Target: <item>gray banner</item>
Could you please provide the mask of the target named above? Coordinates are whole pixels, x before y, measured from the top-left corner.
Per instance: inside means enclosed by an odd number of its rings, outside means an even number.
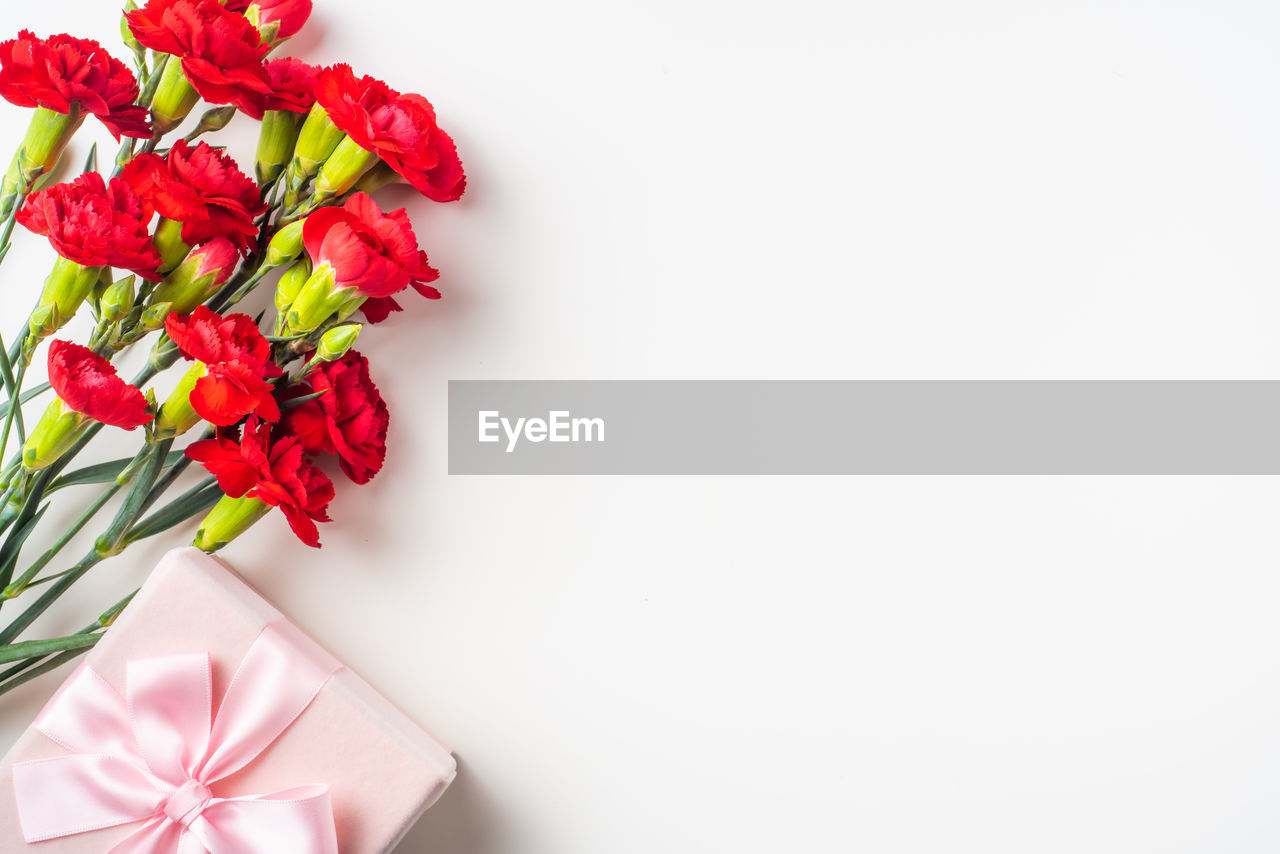
[[[457,474],[1280,474],[1280,381],[450,381],[449,386],[449,471]]]

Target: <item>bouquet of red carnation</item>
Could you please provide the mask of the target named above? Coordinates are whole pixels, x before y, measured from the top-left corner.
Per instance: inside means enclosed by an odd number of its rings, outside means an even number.
[[[349,480],[364,485],[384,466],[389,415],[365,358],[353,348],[365,327],[403,309],[397,299],[410,288],[429,299],[439,298],[433,269],[404,210],[384,211],[370,194],[393,182],[405,182],[436,202],[460,198],[466,179],[454,144],[425,97],[401,93],[342,64],[322,68],[271,54],[306,23],[312,0],[130,0],[120,25],[134,70],[92,40],[24,32],[0,45],[0,96],[34,112],[0,186],[0,263],[16,224],[48,239],[53,265],[24,326],[0,347],[0,606],[19,599],[26,605],[0,626],[0,694],[88,649],[128,603],[129,596],[75,636],[25,640],[22,633],[91,568],[134,543],[199,518],[194,545],[211,553],[276,509],[303,543],[315,547],[336,487],[315,461],[330,456]],[[108,174],[97,170],[96,147],[78,178],[46,187],[48,177],[87,116],[94,116],[122,143]],[[96,485],[100,492],[48,549],[33,559],[22,552],[57,490],[69,485]],[[200,138],[223,128],[237,112],[262,122],[252,177],[226,152]],[[103,430],[136,431],[142,444],[134,457],[86,465],[82,457]],[[255,318],[235,310],[238,303],[269,279],[275,281],[273,316]],[[142,343],[150,348],[145,367],[129,380],[118,374],[114,357]],[[92,549],[77,560],[62,562],[61,551],[89,524],[101,528]],[[93,334],[79,344],[57,336],[81,311],[93,315]],[[160,400],[149,385],[155,376],[174,367],[183,371],[174,391]],[[27,388],[27,368],[36,359],[47,360],[48,382]],[[200,100],[210,107],[189,121]],[[118,510],[103,511],[119,495]]]

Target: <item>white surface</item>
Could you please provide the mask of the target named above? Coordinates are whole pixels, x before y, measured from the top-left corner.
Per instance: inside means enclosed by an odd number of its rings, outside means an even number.
[[[343,60],[431,98],[461,147],[472,185],[463,203],[438,207],[401,193],[442,276],[443,304],[420,304],[362,342],[393,409],[392,468],[363,490],[341,483],[322,553],[307,552],[274,517],[225,552],[264,592],[458,751],[460,780],[401,847],[404,854],[646,854],[650,852],[1271,852],[1280,844],[1280,682],[1275,480],[1268,478],[451,478],[446,475],[445,381],[455,378],[1275,378],[1280,350],[1280,211],[1279,8],[1260,2],[729,3],[725,2],[325,3],[291,50],[312,60]],[[81,623],[142,576],[159,551],[145,549],[92,575],[65,627]],[[27,6],[9,19],[47,33],[71,19],[104,40],[114,38],[112,4],[88,1]],[[7,332],[47,269],[47,251],[24,239],[3,272]],[[0,743],[8,743],[54,685],[46,679],[1,708]],[[4,137],[17,142],[21,111],[4,108]],[[240,153],[247,156],[253,129],[239,118]]]

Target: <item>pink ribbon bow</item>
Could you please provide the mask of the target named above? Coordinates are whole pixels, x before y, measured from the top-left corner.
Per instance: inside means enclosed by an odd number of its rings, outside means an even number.
[[[127,661],[126,700],[93,669],[82,665],[44,710],[34,726],[72,754],[16,764],[13,770],[19,817],[25,839],[31,843],[143,821],[144,825],[109,851],[116,854],[338,854],[328,786],[308,785],[268,795],[224,799],[213,796],[210,787],[251,763],[298,718],[341,665],[288,622],[281,620],[268,625],[245,655],[214,718],[209,654],[203,652]]]

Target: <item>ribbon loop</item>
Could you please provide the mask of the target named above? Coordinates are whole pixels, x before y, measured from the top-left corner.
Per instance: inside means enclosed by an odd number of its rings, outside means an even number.
[[[26,841],[35,842],[141,822],[136,831],[112,849],[111,854],[338,854],[329,789],[321,785],[299,787],[275,794],[222,799],[209,788],[257,759],[305,710],[341,665],[293,626],[282,619],[266,627],[244,657],[213,720],[212,681],[207,653],[174,655],[128,661],[125,699],[87,665],[76,671],[37,719],[36,728],[70,752],[66,756],[15,764],[13,770],[19,818]]]

